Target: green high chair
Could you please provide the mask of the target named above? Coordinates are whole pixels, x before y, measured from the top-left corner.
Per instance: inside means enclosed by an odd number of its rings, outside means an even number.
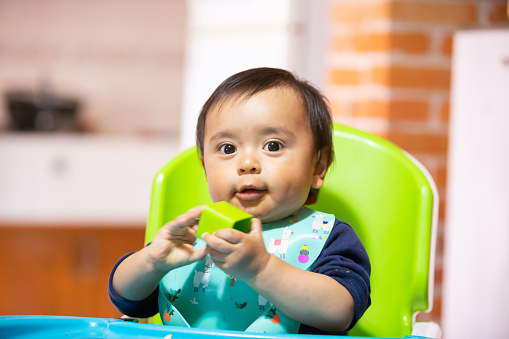
[[[352,225],[365,246],[370,258],[372,267],[371,283],[373,303],[349,334],[356,336],[399,337],[410,335],[429,337],[440,337],[440,327],[433,323],[415,323],[416,313],[431,310],[433,297],[434,250],[438,202],[438,197],[434,181],[424,167],[412,157],[390,142],[365,132],[335,122],[333,139],[335,151],[335,160],[326,177],[316,204],[309,207],[319,211],[331,213]],[[207,184],[196,146],[183,152],[167,163],[157,174],[154,180],[145,241],[150,242],[159,228],[166,223],[196,205],[213,203],[207,192]]]

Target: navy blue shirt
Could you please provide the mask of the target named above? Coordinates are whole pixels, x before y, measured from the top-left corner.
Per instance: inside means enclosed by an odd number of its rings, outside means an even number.
[[[370,278],[371,268],[367,252],[352,227],[346,223],[336,218],[334,226],[326,241],[321,253],[311,268],[312,272],[323,274],[334,279],[348,290],[354,300],[355,310],[353,320],[346,332],[326,332],[304,324],[300,325],[299,334],[333,334],[337,335],[346,334],[357,322],[371,304],[370,291]],[[112,279],[117,267],[131,253],[124,256],[115,264],[110,275],[108,290],[110,299],[116,308],[122,313],[129,316],[143,318],[150,317],[158,313],[158,299],[159,287],[149,296],[145,299],[140,301],[131,301],[123,298],[116,293],[112,286]]]

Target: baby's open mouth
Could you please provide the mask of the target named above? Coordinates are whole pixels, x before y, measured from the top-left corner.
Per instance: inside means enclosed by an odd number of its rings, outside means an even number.
[[[244,201],[252,201],[257,200],[267,193],[267,190],[263,189],[258,189],[254,187],[242,187],[236,194],[237,198]]]

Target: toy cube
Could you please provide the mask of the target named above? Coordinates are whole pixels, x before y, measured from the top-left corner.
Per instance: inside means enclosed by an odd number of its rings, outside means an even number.
[[[220,229],[229,228],[236,229],[245,233],[249,233],[252,217],[253,216],[237,208],[225,201],[210,204],[205,208],[201,215],[198,226],[197,237],[201,237],[203,233],[207,232],[211,234]]]

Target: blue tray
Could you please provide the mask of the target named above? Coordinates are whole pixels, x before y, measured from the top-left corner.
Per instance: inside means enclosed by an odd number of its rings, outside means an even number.
[[[270,338],[274,339],[295,338],[296,335],[277,335],[218,330],[207,330],[199,329],[136,323],[126,321],[119,319],[88,318],[82,317],[39,316],[0,316],[0,338],[63,338],[67,339],[76,338],[151,338],[168,339],[171,333],[171,339],[203,338]],[[298,335],[299,338],[306,339],[329,338],[344,338],[344,337],[335,336]],[[423,337],[407,336],[405,338],[421,338]]]

